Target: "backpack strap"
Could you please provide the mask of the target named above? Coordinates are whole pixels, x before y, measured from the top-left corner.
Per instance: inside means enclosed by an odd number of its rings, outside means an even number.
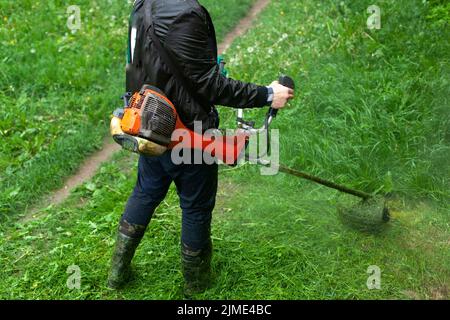
[[[198,94],[192,85],[180,71],[180,69],[175,66],[172,59],[167,51],[163,46],[155,32],[153,17],[151,8],[152,6],[152,0],[145,0],[145,18],[144,20],[146,24],[145,28],[149,35],[162,60],[166,65],[175,77],[195,100],[200,103],[206,112],[210,112],[214,109],[211,103]]]
[[[202,9],[206,17],[207,22],[210,33],[210,37],[214,50],[214,56],[217,60],[218,56],[218,48],[216,36],[216,31],[211,17],[207,9],[203,6],[201,6]]]

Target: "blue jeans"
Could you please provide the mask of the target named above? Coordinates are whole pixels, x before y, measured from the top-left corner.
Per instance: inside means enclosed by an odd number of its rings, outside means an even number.
[[[148,157],[141,155],[139,159],[137,182],[133,192],[128,201],[121,220],[131,224],[146,226],[149,224],[155,210],[165,197],[172,182],[176,185],[182,211],[182,226],[181,239],[184,244],[195,250],[200,250],[207,246],[210,238],[211,223],[217,190],[218,176],[218,164],[187,164],[175,165],[171,160],[171,152],[169,151],[158,157]]]

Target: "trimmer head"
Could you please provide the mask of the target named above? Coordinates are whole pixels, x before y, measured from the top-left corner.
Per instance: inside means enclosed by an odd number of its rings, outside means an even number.
[[[384,197],[380,196],[375,196],[362,201],[354,206],[344,206],[342,205],[338,206],[338,215],[344,223],[360,230],[367,231],[379,231],[385,223],[390,220],[390,212]]]

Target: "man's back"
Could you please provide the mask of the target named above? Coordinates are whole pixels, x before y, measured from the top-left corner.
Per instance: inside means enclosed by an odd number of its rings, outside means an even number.
[[[151,84],[161,89],[175,105],[182,121],[189,128],[193,128],[194,121],[201,121],[205,130],[216,126],[217,121],[213,106],[217,104],[243,108],[252,107],[261,107],[267,104],[267,88],[226,78],[220,72],[217,63],[217,46],[214,27],[208,12],[195,0],[141,0],[136,1],[130,22],[129,38],[129,59],[127,67],[127,91],[136,92],[145,84]],[[187,87],[172,73],[151,41],[148,26],[154,24],[155,33],[171,58],[171,62],[193,88],[196,94],[195,98]]]
[[[127,69],[127,91],[138,91],[144,83],[160,88],[174,104],[183,123],[190,128],[195,120],[201,121],[205,130],[217,125],[213,104],[227,105],[238,107],[260,107],[271,103],[275,107],[282,108],[292,96],[288,89],[274,82],[270,88],[273,94],[269,95],[269,87],[264,87],[229,79],[222,75],[217,64],[217,49],[214,28],[208,13],[196,0],[148,0],[136,1],[130,22],[129,55]],[[113,254],[108,284],[112,288],[120,288],[130,280],[130,267],[131,261],[156,208],[165,197],[172,182],[176,185],[182,211],[181,252],[182,268],[184,280],[184,294],[188,297],[204,291],[210,284],[212,250],[211,227],[212,212],[214,208],[218,182],[218,164],[173,163],[170,149],[159,157],[149,157],[141,155],[139,159],[137,182],[120,220],[115,249]],[[164,61],[152,41],[162,42],[163,49],[170,56],[171,64],[176,67],[180,76],[190,83],[195,94],[208,102],[204,104],[197,102],[182,83]],[[153,31],[150,25],[154,21],[156,34],[149,34]]]

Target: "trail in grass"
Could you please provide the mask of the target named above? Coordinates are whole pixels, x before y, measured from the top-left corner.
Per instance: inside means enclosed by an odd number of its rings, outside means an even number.
[[[111,138],[106,138],[101,150],[93,154],[87,158],[74,175],[68,178],[61,189],[57,190],[47,197],[37,206],[28,211],[28,213],[23,219],[24,222],[32,218],[35,213],[44,207],[61,204],[70,194],[70,192],[78,186],[92,178],[102,163],[110,159],[113,154],[120,150],[119,146],[113,143]],[[223,41],[219,45],[219,54],[223,54],[236,38],[245,34],[259,14],[270,2],[270,0],[257,0],[245,18],[240,20],[234,29],[225,36]]]
[[[64,186],[42,200],[35,206],[29,210],[25,210],[25,215],[21,220],[21,222],[26,222],[33,218],[34,215],[43,208],[50,206],[57,206],[64,202],[75,188],[92,178],[102,163],[110,159],[112,155],[121,149],[118,144],[114,143],[110,137],[106,137],[101,150],[90,156],[85,160],[76,173],[76,174],[70,177],[65,181]]]
[[[240,37],[240,36],[244,35],[251,26],[254,21],[258,16],[269,4],[271,0],[258,0],[253,6],[246,17],[242,19],[236,27],[231,32],[227,34],[222,42],[218,46],[219,54],[223,54],[229,48],[236,38]]]

